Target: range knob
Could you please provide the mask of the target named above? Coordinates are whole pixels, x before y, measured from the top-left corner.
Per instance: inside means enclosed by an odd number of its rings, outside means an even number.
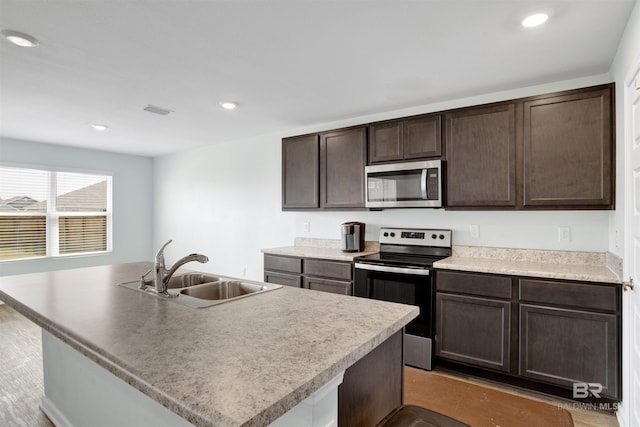
[[[384,237],[388,237],[389,235],[389,233],[388,232],[384,232],[383,235]]]
[[[445,237],[443,234],[440,234],[439,237],[439,239],[443,240]]]
[[[431,237],[432,239],[436,239],[437,238],[436,234],[432,234]]]
[[[393,232],[391,232],[390,235],[391,237],[395,237],[395,233]]]

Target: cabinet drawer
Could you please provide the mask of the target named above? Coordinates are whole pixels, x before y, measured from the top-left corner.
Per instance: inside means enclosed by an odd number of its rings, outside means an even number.
[[[520,300],[530,302],[574,307],[582,309],[589,309],[613,311],[618,311],[618,306],[617,289],[613,286],[598,285],[575,283],[567,283],[552,281],[548,281],[525,279],[519,279]]]
[[[282,273],[275,272],[265,271],[264,276],[264,280],[265,282],[294,287],[302,288],[302,276],[290,274]]]
[[[317,278],[313,278],[305,277],[304,282],[304,287],[308,289],[339,294],[344,295],[352,295],[352,286],[351,282],[347,282],[332,280]]]
[[[352,280],[352,276],[353,264],[351,263],[309,259],[305,261],[304,269],[305,275],[327,277],[348,280],[348,281]]]
[[[289,257],[270,255],[264,255],[264,270],[272,270],[288,272],[295,273],[302,273],[302,258]]]
[[[510,299],[512,294],[511,289],[512,282],[510,277],[487,275],[464,273],[445,271],[437,271],[436,276],[436,289],[440,292],[447,292],[483,296],[497,298]]]

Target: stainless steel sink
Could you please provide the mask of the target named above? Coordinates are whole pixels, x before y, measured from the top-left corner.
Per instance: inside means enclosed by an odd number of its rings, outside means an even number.
[[[147,285],[146,289],[140,289],[140,280],[118,284],[120,286],[170,301],[197,308],[208,307],[273,290],[282,288],[282,286],[269,283],[242,281],[237,279],[222,277],[203,273],[196,272],[177,275],[171,278],[168,284],[168,292],[177,297],[173,298],[166,298],[158,295],[155,290],[152,281],[145,282]]]
[[[194,286],[199,285],[205,283],[215,282],[223,280],[219,277],[203,273],[184,273],[186,274],[175,275],[171,277],[167,284],[167,289],[176,289]],[[154,284],[153,280],[149,280],[145,283],[153,288]]]
[[[198,285],[181,290],[180,293],[201,299],[210,300],[223,300],[230,299],[262,291],[268,290],[266,285],[261,285],[236,281],[217,281],[219,282],[207,283]]]

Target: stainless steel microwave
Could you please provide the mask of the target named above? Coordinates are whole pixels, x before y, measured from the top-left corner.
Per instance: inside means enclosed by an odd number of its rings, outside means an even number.
[[[366,194],[366,208],[401,208],[420,207],[437,208],[442,207],[442,160],[431,160],[423,161],[367,166],[365,168]]]

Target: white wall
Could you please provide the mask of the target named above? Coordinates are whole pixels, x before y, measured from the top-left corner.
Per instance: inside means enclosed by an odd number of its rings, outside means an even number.
[[[629,176],[631,172],[628,160],[625,158],[626,146],[631,141],[625,141],[625,127],[630,126],[626,121],[624,104],[625,100],[624,92],[628,75],[640,60],[640,3],[636,3],[619,44],[617,53],[611,67],[611,75],[616,83],[616,128],[617,150],[616,154],[617,172],[616,176],[618,201],[616,211],[612,214],[610,230],[610,250],[625,257],[623,264],[624,278],[628,278],[630,273],[629,265],[632,261],[631,236],[626,230],[625,211],[633,201],[630,189],[625,186],[630,180],[625,183],[625,175]],[[631,401],[629,397],[637,396],[637,386],[633,394],[631,391],[634,375],[638,373],[640,367],[631,365],[633,340],[631,334],[640,327],[634,313],[635,308],[631,303],[631,292],[624,292],[622,312],[623,372],[622,376],[623,380],[622,389],[623,400],[617,414],[619,424],[624,427],[633,425],[632,411],[637,402]],[[623,253],[623,246],[627,246],[627,252]]]
[[[290,136],[380,120],[599,84],[610,82],[609,74],[595,76],[467,98],[303,128],[293,129],[240,141],[232,141],[155,159],[155,209],[156,213],[154,248],[170,238],[175,242],[167,248],[167,262],[171,262],[188,253],[201,252],[212,258],[208,265],[196,267],[208,271],[257,279],[262,279],[262,248],[292,245],[295,236],[339,239],[339,226],[342,222],[357,220],[367,223],[367,240],[376,240],[379,226],[405,226],[450,228],[454,230],[454,244],[465,245],[595,251],[607,251],[609,247],[609,233],[610,211],[520,212],[472,212],[417,209],[388,210],[379,212],[281,212],[281,137]],[[571,241],[560,243],[557,238],[558,226],[571,226]],[[472,239],[468,230],[471,224],[479,224],[480,236]],[[303,233],[304,222],[310,222],[310,233]]]
[[[111,172],[113,176],[113,252],[109,254],[74,257],[67,257],[17,261],[7,261],[0,263],[0,276],[92,266],[144,260],[150,260],[152,253],[152,192],[153,162],[152,158],[111,153],[103,151],[83,149],[4,138],[0,138],[0,162],[47,166],[77,170],[94,170]]]
[[[617,199],[616,210],[612,216],[610,231],[610,251],[623,256],[625,232],[624,215],[626,203],[630,203],[630,194],[626,195],[629,200],[625,199],[626,190],[624,185],[625,179],[625,151],[624,130],[626,125],[624,114],[624,90],[629,73],[633,65],[640,61],[640,4],[636,3],[628,22],[610,71],[612,78],[616,84],[616,166]]]

